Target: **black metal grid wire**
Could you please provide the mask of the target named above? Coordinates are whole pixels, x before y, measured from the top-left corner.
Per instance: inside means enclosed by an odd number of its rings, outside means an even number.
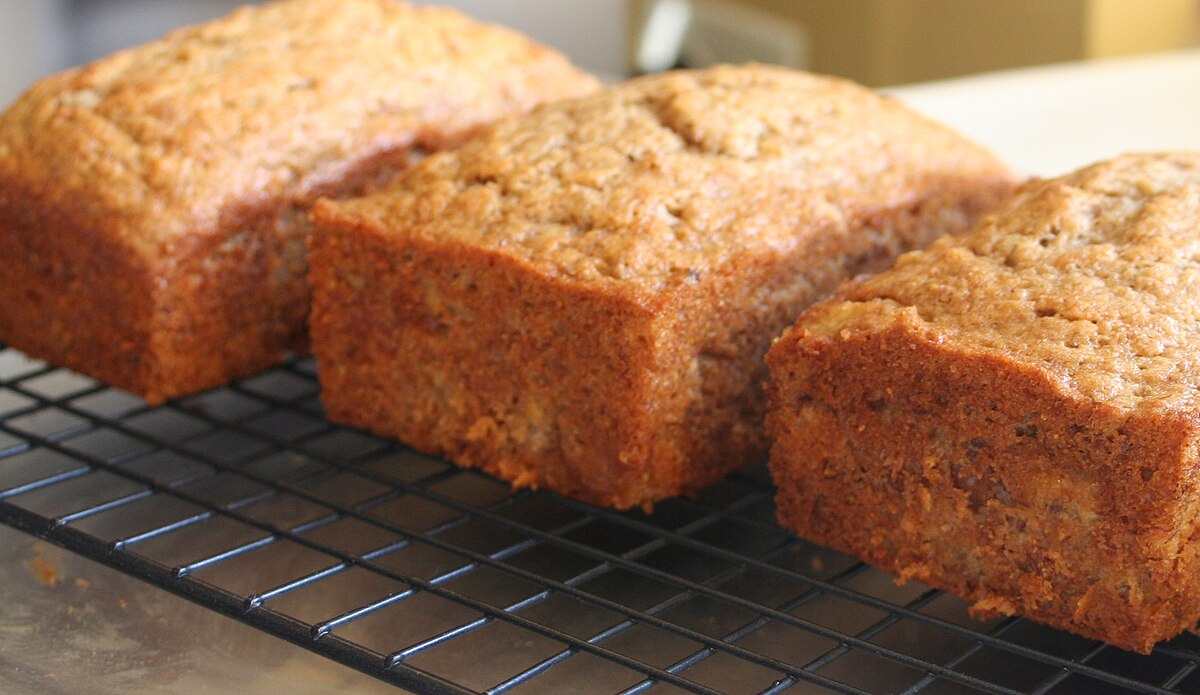
[[[650,515],[599,509],[548,493],[524,491],[323,419],[312,360],[299,360],[232,385],[155,408],[83,376],[33,360],[0,343],[0,520],[281,638],[397,685],[429,693],[882,693],[1200,693],[1200,638],[1185,634],[1143,657],[1018,619],[972,621],[963,601],[915,582],[900,585],[878,570],[791,536],[774,524],[773,489],[762,469],[732,476],[695,499],[665,501]]]

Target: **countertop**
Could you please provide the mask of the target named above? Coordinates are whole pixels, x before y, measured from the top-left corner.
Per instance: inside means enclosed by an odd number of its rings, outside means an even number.
[[[888,90],[914,107],[988,146],[1024,174],[1052,177],[1098,160],[1128,152],[1200,148],[1200,49],[1130,58],[1056,65],[988,74]]]

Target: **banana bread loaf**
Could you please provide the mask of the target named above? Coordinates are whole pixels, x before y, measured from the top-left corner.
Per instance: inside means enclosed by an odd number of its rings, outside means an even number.
[[[1200,616],[1200,312],[1200,153],[1121,156],[1055,180],[1031,182],[966,236],[938,241],[926,251],[902,256],[892,270],[842,289],[835,298],[812,307],[769,351],[771,468],[779,488],[780,522],[802,535],[887,569],[964,596],[981,616],[1018,614],[1139,652],[1194,625]]]
[[[308,205],[320,195],[341,195],[367,189],[424,152],[456,142],[483,123],[550,98],[583,94],[599,86],[556,53],[502,28],[478,24],[455,12],[383,0],[291,0],[237,11],[223,19],[172,33],[163,39],[42,80],[0,117],[0,339],[32,355],[94,375],[154,402],[244,376],[279,360],[286,350],[305,350],[309,291],[304,280]]]
[[[524,486],[544,487],[598,504],[627,508],[696,489],[765,454],[762,356],[771,338],[793,321],[801,309],[849,275],[882,267],[900,251],[966,228],[970,220],[1010,190],[1010,174],[993,156],[958,136],[854,84],[760,65],[647,76],[590,96],[542,106],[521,118],[505,120],[457,150],[431,156],[376,196],[316,205],[312,252],[313,338],[327,412],[333,419],[374,430]]]

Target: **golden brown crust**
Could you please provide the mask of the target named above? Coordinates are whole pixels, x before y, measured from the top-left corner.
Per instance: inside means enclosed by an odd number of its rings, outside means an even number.
[[[1200,554],[1196,538],[1200,493],[1195,476],[1200,448],[1194,353],[1200,333],[1193,306],[1200,297],[1196,228],[1200,215],[1200,154],[1174,153],[1124,156],[1052,181],[1031,182],[970,233],[901,258],[894,269],[843,288],[835,298],[812,307],[769,352],[771,406],[768,419],[781,522],[804,536],[970,599],[979,615],[1018,614],[1141,652],[1191,626],[1200,618]]]
[[[532,112],[525,118],[503,122],[457,151],[432,157],[384,194],[346,202],[330,214],[363,219],[404,234],[458,240],[523,260],[548,275],[650,297],[677,289],[752,252],[790,253],[804,239],[793,232],[800,227],[845,228],[857,213],[916,205],[941,180],[981,181],[1008,186],[1011,174],[982,148],[888,99],[847,81],[767,66],[750,65],[668,73],[634,80],[593,95]]]
[[[375,430],[523,485],[547,487],[598,504],[629,507],[696,490],[764,454],[761,357],[770,340],[806,306],[850,274],[878,269],[901,251],[962,228],[1012,187],[1009,173],[991,155],[885,99],[843,81],[748,65],[647,77],[583,98],[552,104],[494,126],[456,151],[433,155],[375,196],[316,205],[311,280],[315,293],[312,329],[327,411],[335,419]]]
[[[154,401],[217,384],[276,362],[287,349],[304,349],[308,291],[304,281],[305,208],[319,196],[362,192],[405,166],[410,156],[456,143],[483,124],[548,99],[587,93],[597,82],[569,65],[561,55],[500,27],[478,24],[451,10],[414,6],[391,0],[287,0],[239,10],[225,18],[175,32],[160,40],[48,78],[35,85],[0,117],[0,246],[15,251],[42,250],[58,258],[45,272],[13,267],[10,257],[35,265],[41,260],[10,255],[0,272],[0,339],[56,362],[95,374]],[[142,270],[140,280],[122,276],[112,283],[89,255],[94,247]],[[131,329],[111,341],[101,315]],[[41,329],[54,322],[53,336]]]

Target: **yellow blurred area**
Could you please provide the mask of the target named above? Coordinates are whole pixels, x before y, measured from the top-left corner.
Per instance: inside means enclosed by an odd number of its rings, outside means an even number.
[[[1200,38],[1200,1],[1186,0],[690,0],[691,27],[703,29],[706,17],[727,27],[752,18],[761,26],[776,23],[771,34],[784,37],[792,29],[804,49],[785,54],[800,56],[793,67],[846,76],[872,86],[896,85],[1023,66],[1173,50],[1197,45]],[[706,58],[737,61],[742,58],[727,37],[717,37],[702,55]],[[635,28],[661,0],[631,0],[631,15]],[[755,33],[749,22],[739,52],[745,54],[744,45],[753,45]]]

